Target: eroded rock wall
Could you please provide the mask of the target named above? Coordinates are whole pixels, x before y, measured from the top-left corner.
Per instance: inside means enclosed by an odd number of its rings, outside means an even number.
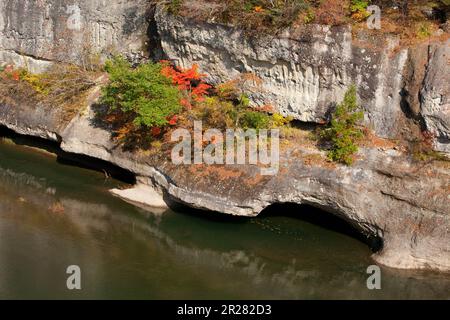
[[[252,72],[265,82],[261,93],[251,95],[257,105],[274,105],[282,114],[291,116],[302,121],[321,123],[328,120],[330,112],[337,102],[341,101],[347,88],[352,84],[356,84],[361,102],[365,109],[367,123],[382,137],[399,138],[409,115],[405,109],[404,103],[409,100],[418,100],[417,123],[425,119],[426,126],[436,137],[436,149],[449,153],[449,109],[448,100],[449,80],[448,52],[450,41],[438,42],[428,46],[420,46],[421,50],[425,50],[425,61],[418,62],[413,58],[417,48],[400,47],[398,38],[378,35],[362,31],[355,35],[349,26],[333,27],[314,25],[302,30],[289,30],[277,37],[265,36],[247,36],[241,31],[229,26],[195,21],[172,16],[160,7],[155,15],[164,53],[184,68],[196,63],[209,75],[212,82],[217,83],[233,79],[243,72]],[[423,71],[420,79],[420,62],[427,72]],[[407,71],[412,73],[408,78]]]
[[[436,149],[450,154],[450,41],[446,41],[445,45],[439,46],[434,45],[429,47],[429,52],[430,58],[426,74],[420,94],[421,104],[421,114],[425,122],[426,127],[436,138]]]
[[[363,31],[354,34],[349,26],[334,27],[311,25],[306,30],[292,29],[279,36],[248,36],[233,27],[178,18],[167,13],[162,6],[157,7],[155,16],[148,0],[1,0],[0,5],[0,63],[13,63],[19,66],[26,66],[34,72],[44,71],[53,61],[67,61],[87,65],[103,59],[114,53],[122,53],[135,62],[143,61],[147,56],[161,56],[161,53],[184,67],[197,63],[214,84],[229,80],[244,72],[254,73],[264,81],[262,91],[252,95],[252,100],[259,105],[274,105],[282,114],[292,116],[301,121],[321,123],[328,120],[333,107],[340,101],[349,85],[356,84],[361,102],[365,109],[367,123],[382,137],[399,138],[412,110],[415,119],[435,136],[435,146],[438,151],[450,152],[449,69],[448,59],[450,40],[409,48],[401,48],[396,37],[382,37]],[[155,39],[160,39],[161,43],[154,43]]]
[[[65,151],[89,156],[108,161],[128,170],[157,187],[167,196],[191,206],[235,215],[255,216],[272,203],[291,202],[309,204],[331,212],[350,222],[365,234],[380,236],[384,241],[384,249],[375,256],[376,260],[390,267],[450,270],[450,253],[449,175],[448,168],[431,164],[417,165],[410,163],[405,155],[394,149],[363,149],[355,166],[330,168],[312,164],[287,154],[282,159],[280,175],[269,178],[258,177],[253,166],[218,168],[210,167],[198,172],[195,167],[174,166],[170,163],[144,158],[116,147],[107,128],[95,124],[95,111],[90,106],[66,124],[62,122],[56,106],[51,111],[21,103],[13,105],[0,105],[0,123],[20,133],[59,141]],[[283,113],[304,121],[322,122],[351,83],[357,83],[359,96],[366,110],[367,120],[379,135],[395,137],[407,114],[419,119],[437,138],[437,149],[448,150],[449,135],[448,72],[448,42],[424,46],[419,53],[414,49],[392,50],[398,45],[395,39],[365,39],[363,34],[356,41],[348,27],[331,28],[313,25],[308,32],[290,33],[274,38],[251,38],[230,27],[178,19],[158,10],[155,17],[162,47],[166,55],[186,67],[196,63],[209,75],[212,82],[226,81],[243,72],[253,72],[264,81],[264,91],[251,97],[259,104],[272,104]],[[85,0],[81,1],[57,0],[1,0],[0,5],[0,61],[12,61],[35,70],[45,68],[51,61],[82,61],[85,44],[91,52],[107,53],[118,51],[129,55],[146,48],[148,0]],[[299,146],[299,153],[308,153]]]
[[[146,46],[148,25],[149,1],[144,0],[11,0],[1,0],[0,5],[0,61],[15,62],[16,65],[26,65],[33,71],[41,71],[47,67],[50,61],[71,61],[79,63],[89,63],[88,60],[107,55],[113,52],[123,53],[129,56],[135,56],[146,55]]]
[[[60,141],[62,150],[70,153],[84,155],[107,161],[134,173],[141,183],[161,191],[164,197],[194,207],[233,215],[253,217],[272,204],[285,203],[307,204],[330,212],[349,222],[365,235],[383,239],[383,248],[373,256],[375,260],[389,267],[411,269],[430,269],[450,271],[450,209],[448,205],[450,173],[447,165],[430,163],[411,163],[406,155],[394,148],[363,148],[359,154],[357,162],[352,167],[323,165],[306,160],[313,150],[300,145],[285,150],[281,153],[279,174],[274,176],[261,176],[258,167],[249,165],[220,166],[174,165],[163,154],[152,155],[124,150],[113,141],[108,126],[104,126],[96,116],[96,106],[88,106],[68,123],[62,126],[58,117],[46,117],[47,111],[24,104],[18,113],[16,106],[0,105],[0,123],[20,133]],[[319,156],[321,151],[314,151],[313,156]],[[93,97],[100,89],[96,88],[92,92]]]
[[[436,43],[409,48],[401,48],[396,37],[382,37],[363,31],[354,34],[349,26],[334,27],[311,25],[306,30],[292,29],[279,36],[248,36],[233,27],[178,18],[167,13],[162,6],[157,7],[155,16],[148,0],[21,0],[2,0],[0,4],[0,62],[12,62],[19,66],[26,66],[34,72],[44,71],[53,61],[66,61],[88,65],[115,53],[122,53],[134,61],[139,62],[150,56],[161,56],[160,47],[166,57],[177,62],[180,66],[187,67],[195,63],[209,76],[211,82],[218,83],[232,79],[244,72],[254,73],[264,81],[262,91],[252,95],[252,100],[259,105],[274,105],[282,114],[292,116],[301,121],[321,123],[328,120],[330,113],[337,102],[341,101],[346,90],[353,83],[357,85],[360,99],[365,111],[367,123],[382,137],[399,138],[404,129],[410,111],[414,112],[414,118],[435,136],[435,146],[438,151],[450,152],[450,126],[448,97],[450,72],[448,61],[450,41]],[[160,39],[161,43],[153,43],[155,39]]]

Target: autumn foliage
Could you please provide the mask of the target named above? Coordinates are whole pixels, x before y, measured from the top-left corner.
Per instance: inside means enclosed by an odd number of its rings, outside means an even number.
[[[106,63],[105,68],[109,76],[109,84],[103,88],[102,93],[101,103],[109,107],[112,121],[116,124],[120,124],[116,130],[119,137],[125,137],[133,132],[137,133],[150,132],[152,136],[157,136],[163,131],[162,129],[171,125],[175,125],[177,120],[176,115],[182,111],[182,107],[180,103],[182,96],[180,89],[172,84],[171,79],[165,76],[162,71],[164,66],[157,63],[147,63],[134,68],[123,58],[117,57]]]
[[[8,65],[3,68],[0,73],[0,77],[4,79],[11,79],[15,81],[20,81],[20,71],[16,69],[15,70],[13,65]]]
[[[183,68],[175,66],[168,61],[161,61],[157,63],[147,63],[134,68],[123,58],[118,57],[108,62],[105,68],[109,75],[109,84],[103,89],[102,104],[109,106],[109,114],[104,118],[113,130],[115,136],[125,147],[146,149],[154,141],[166,138],[175,127],[183,127],[190,130],[194,120],[202,120],[206,128],[226,129],[231,128],[244,128],[265,129],[290,123],[279,114],[271,115],[273,108],[269,105],[258,108],[251,105],[250,95],[262,91],[262,80],[253,74],[247,73],[241,75],[237,78],[214,88],[205,82],[206,76],[199,71],[199,66],[195,64],[189,68]]]
[[[193,103],[198,102],[204,101],[204,97],[212,87],[204,82],[204,77],[205,79],[207,75],[199,73],[197,64],[194,64],[191,68],[187,69],[177,68],[172,65],[167,61],[161,61],[162,67],[161,74],[168,78],[172,80],[172,84],[178,87],[179,90],[184,93],[184,98],[179,102],[188,109],[192,109]]]

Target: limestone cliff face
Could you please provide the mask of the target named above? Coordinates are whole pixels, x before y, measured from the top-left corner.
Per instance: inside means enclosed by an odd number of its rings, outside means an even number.
[[[437,139],[436,144],[436,149],[450,154],[450,41],[447,41],[445,45],[436,47],[431,47],[429,64],[420,94],[421,104],[421,114],[425,122],[427,129],[435,135]]]
[[[128,55],[138,55],[145,54],[148,24],[148,0],[60,0],[56,1],[48,0],[1,0],[0,5],[0,61],[14,62],[18,65],[27,65],[34,71],[40,71],[47,67],[50,61],[71,61],[80,63],[96,55],[106,55],[112,52],[124,53]]]
[[[210,77],[213,82],[220,82],[232,79],[243,72],[252,72],[264,81],[263,93],[252,96],[257,104],[270,104],[278,107],[283,114],[293,116],[301,121],[316,122],[327,120],[327,114],[336,102],[341,100],[349,85],[357,83],[369,115],[378,131],[385,134],[391,131],[400,110],[386,108],[388,97],[399,105],[400,97],[401,73],[406,60],[406,52],[403,51],[388,60],[383,49],[377,51],[355,46],[352,41],[351,28],[346,26],[331,28],[327,26],[311,26],[310,30],[298,32],[291,30],[278,37],[265,36],[248,37],[241,31],[227,26],[194,22],[173,17],[161,9],[155,14],[164,52],[183,67],[197,63]]]
[[[334,104],[341,100],[348,86],[355,82],[369,123],[380,136],[396,137],[410,117],[422,124],[436,136],[436,149],[449,152],[450,121],[448,57],[450,42],[441,42],[396,51],[396,38],[378,39],[364,33],[354,36],[348,27],[311,26],[307,31],[290,31],[278,37],[247,37],[240,31],[228,26],[183,20],[169,15],[159,8],[155,15],[157,34],[147,34],[151,29],[148,0],[21,0],[1,0],[0,5],[0,62],[13,62],[17,65],[26,65],[34,71],[42,70],[54,61],[83,62],[87,53],[99,53],[105,57],[112,52],[121,52],[133,59],[139,59],[151,38],[159,37],[164,54],[186,68],[196,62],[214,83],[230,80],[242,72],[255,72],[264,82],[264,91],[251,97],[257,104],[272,104],[283,113],[303,121],[320,122],[325,121]],[[174,166],[167,161],[144,158],[116,147],[107,128],[95,124],[94,111],[89,107],[67,123],[63,123],[57,107],[45,109],[19,102],[17,106],[0,105],[0,123],[20,133],[59,141],[64,150],[108,161],[133,172],[149,185],[155,186],[166,196],[194,207],[235,215],[256,216],[270,204],[291,202],[309,204],[334,213],[354,225],[365,234],[383,238],[384,248],[374,256],[376,260],[390,267],[450,270],[450,246],[449,169],[443,165],[426,164],[421,166],[411,163],[404,154],[394,149],[363,149],[355,166],[330,168],[312,164],[295,154],[307,155],[312,152],[299,147],[283,155],[279,176],[265,178],[257,175],[258,169],[252,166],[216,168],[211,166],[198,173],[195,167]]]
[[[382,37],[363,31],[354,34],[349,26],[333,27],[314,25],[302,30],[288,30],[280,36],[266,36],[250,37],[232,27],[213,23],[203,23],[171,16],[159,5],[154,16],[148,0],[58,0],[2,0],[0,4],[0,63],[12,62],[20,66],[27,66],[33,71],[42,71],[54,61],[66,61],[87,64],[98,58],[103,59],[113,53],[122,53],[137,63],[150,55],[164,55],[185,67],[197,63],[214,84],[235,78],[241,72],[252,72],[261,78],[264,83],[262,92],[252,95],[253,101],[260,105],[272,104],[282,113],[303,121],[320,123],[327,120],[332,109],[342,98],[349,85],[356,83],[361,103],[365,109],[367,123],[382,137],[398,138],[404,130],[409,111],[413,111],[415,119],[434,134],[436,150],[450,153],[449,63],[450,40],[417,47],[399,49],[396,37]],[[160,38],[160,43],[154,43],[154,38]],[[155,53],[156,48],[162,48],[162,52]]]
[[[241,31],[229,26],[193,21],[172,16],[159,7],[155,16],[164,54],[184,67],[197,63],[209,76],[212,82],[218,83],[232,79],[242,72],[253,72],[265,82],[262,92],[252,96],[254,102],[260,105],[270,104],[278,108],[281,113],[303,121],[320,122],[326,121],[336,102],[341,101],[346,90],[353,83],[357,85],[361,102],[365,109],[367,123],[382,137],[396,138],[400,135],[408,115],[404,104],[408,99],[418,103],[417,118],[425,120],[426,126],[436,137],[436,149],[450,153],[449,141],[450,127],[448,95],[450,69],[447,61],[450,49],[450,41],[419,47],[425,54],[425,61],[414,61],[416,48],[398,49],[398,39],[391,37],[377,37],[364,32],[354,35],[349,27],[310,26],[307,30],[288,30],[279,37],[266,36],[248,37]],[[407,70],[412,71],[413,79],[406,76]],[[422,77],[418,76],[421,67],[423,72]]]

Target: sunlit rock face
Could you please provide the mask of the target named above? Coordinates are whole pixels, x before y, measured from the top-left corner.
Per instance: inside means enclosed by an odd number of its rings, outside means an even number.
[[[327,120],[332,107],[342,99],[347,88],[354,82],[358,87],[363,104],[367,110],[368,120],[372,122],[379,133],[389,135],[394,129],[396,118],[402,115],[400,108],[389,108],[400,103],[401,73],[406,61],[406,51],[401,51],[392,57],[387,57],[388,52],[395,46],[394,40],[388,38],[386,48],[368,48],[354,43],[350,27],[311,26],[308,30],[290,30],[277,37],[260,36],[256,37],[247,37],[240,31],[227,26],[203,24],[175,18],[159,10],[156,17],[163,48],[168,57],[175,60],[182,66],[187,66],[197,62],[208,74],[213,82],[220,82],[234,78],[241,72],[253,72],[265,82],[261,93],[253,95],[254,101],[260,105],[269,104],[276,106],[283,114],[293,116],[297,119],[310,122],[321,122]]]
[[[430,61],[422,89],[420,93],[421,101],[421,113],[424,119],[427,128],[436,138],[436,146],[439,151],[450,153],[450,103],[449,99],[450,91],[450,67],[449,63],[450,51],[450,39],[442,46],[431,46],[431,52]]]
[[[56,1],[46,0],[1,0],[0,5],[0,61],[13,61],[18,65],[27,65],[34,71],[41,71],[49,65],[49,61],[72,61],[86,64],[96,59],[112,52],[123,53],[135,57],[144,54],[148,22],[148,0],[60,0]]]
[[[0,63],[13,63],[18,66],[25,66],[34,72],[42,72],[54,61],[73,62],[86,66],[100,62],[112,54],[122,53],[135,63],[145,61],[148,56],[169,58],[185,68],[197,63],[214,84],[230,80],[242,73],[253,73],[263,80],[263,88],[250,96],[257,105],[271,105],[284,115],[306,122],[322,123],[329,120],[331,112],[351,84],[356,84],[361,104],[365,108],[366,122],[380,136],[398,139],[411,124],[408,120],[413,112],[416,123],[421,123],[433,134],[436,150],[450,153],[450,126],[448,96],[449,85],[448,54],[450,43],[444,41],[409,48],[400,45],[395,37],[379,36],[366,30],[353,32],[349,26],[334,27],[314,25],[288,30],[277,36],[249,36],[232,27],[215,23],[205,23],[171,16],[160,6],[154,11],[148,0],[57,0],[2,0],[0,4]]]
[[[448,64],[444,61],[448,55],[449,41],[421,47],[425,60],[417,61],[416,48],[402,47],[396,37],[376,37],[365,30],[353,35],[350,27],[309,26],[302,30],[289,30],[278,36],[247,36],[241,31],[228,26],[211,23],[205,23],[174,17],[159,8],[155,17],[163,49],[168,58],[185,67],[197,63],[214,84],[229,80],[244,72],[253,73],[263,80],[262,91],[252,95],[252,101],[259,105],[272,105],[284,115],[288,115],[302,121],[320,123],[329,120],[330,113],[338,102],[342,100],[346,90],[352,84],[356,84],[361,104],[365,110],[367,124],[380,136],[397,139],[409,124],[408,103],[418,104],[417,119],[425,118],[429,130],[436,134],[436,146],[438,150],[449,152],[448,141],[450,130],[448,115],[448,73]]]
[[[450,124],[448,98],[448,61],[449,42],[439,42],[424,46],[409,48],[400,45],[395,37],[381,37],[363,30],[356,33],[348,26],[335,27],[312,25],[302,29],[292,29],[276,36],[259,35],[249,36],[232,27],[214,23],[205,23],[171,16],[161,7],[157,7],[155,15],[148,0],[58,0],[5,0],[0,2],[0,63],[13,63],[18,66],[26,66],[33,72],[42,72],[54,61],[73,62],[87,66],[100,62],[113,53],[122,53],[135,63],[145,61],[148,56],[159,57],[166,56],[185,68],[197,63],[214,84],[230,80],[245,72],[253,73],[263,80],[262,89],[250,96],[257,105],[271,105],[284,115],[306,122],[322,123],[328,121],[335,105],[342,99],[347,88],[352,84],[356,84],[361,104],[365,110],[367,124],[381,137],[398,138],[411,123],[407,121],[413,112],[418,123],[422,123],[435,136],[435,149],[449,153]]]
[[[329,28],[322,26],[313,26],[306,32],[292,30],[276,37],[247,37],[240,31],[227,26],[196,22],[173,17],[158,9],[155,16],[157,34],[146,35],[151,17],[147,17],[148,0],[120,1],[86,0],[82,1],[4,0],[0,2],[0,62],[13,62],[17,65],[26,65],[36,72],[43,69],[53,61],[70,61],[84,64],[86,52],[108,54],[120,51],[134,59],[148,40],[159,37],[164,54],[185,68],[197,62],[213,83],[227,81],[244,72],[255,73],[263,82],[263,89],[251,97],[256,104],[271,104],[282,113],[303,121],[320,123],[327,120],[332,109],[343,97],[348,86],[355,82],[361,102],[365,109],[367,123],[381,136],[397,137],[411,118],[434,134],[437,149],[449,152],[448,55],[449,41],[402,49],[394,39],[378,39],[366,34],[353,35],[348,27]],[[429,164],[421,166],[411,163],[406,155],[397,150],[365,149],[360,152],[361,159],[352,167],[329,168],[319,164],[311,165],[287,154],[278,176],[258,180],[251,165],[204,174],[188,168],[141,157],[137,154],[123,151],[116,147],[109,131],[95,124],[95,111],[89,106],[68,123],[63,121],[58,105],[45,109],[24,103],[17,97],[15,106],[0,105],[0,123],[21,134],[32,135],[60,142],[62,150],[107,161],[145,178],[169,197],[193,207],[235,215],[255,216],[273,203],[295,203],[312,205],[336,214],[354,225],[363,233],[383,238],[383,250],[375,256],[376,260],[388,266],[404,268],[450,270],[450,214],[448,204],[448,169]]]

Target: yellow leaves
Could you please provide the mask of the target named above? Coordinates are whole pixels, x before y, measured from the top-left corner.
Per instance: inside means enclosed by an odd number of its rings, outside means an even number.
[[[263,8],[260,6],[255,6],[254,8],[254,12],[259,13],[261,13],[265,11],[264,8]]]
[[[285,117],[278,113],[276,113],[272,115],[272,122],[273,127],[278,128],[279,128],[283,127],[287,125],[294,120],[293,119],[292,117]]]
[[[34,91],[45,96],[48,95],[50,90],[48,85],[44,80],[42,75],[28,73],[28,72],[24,70],[24,71],[21,72],[21,79],[26,82],[30,84]]]
[[[351,16],[354,21],[360,22],[365,20],[371,15],[365,10],[359,10],[361,11],[354,12]]]
[[[54,214],[63,214],[65,211],[65,209],[64,205],[60,202],[54,202],[48,209],[48,211]]]

